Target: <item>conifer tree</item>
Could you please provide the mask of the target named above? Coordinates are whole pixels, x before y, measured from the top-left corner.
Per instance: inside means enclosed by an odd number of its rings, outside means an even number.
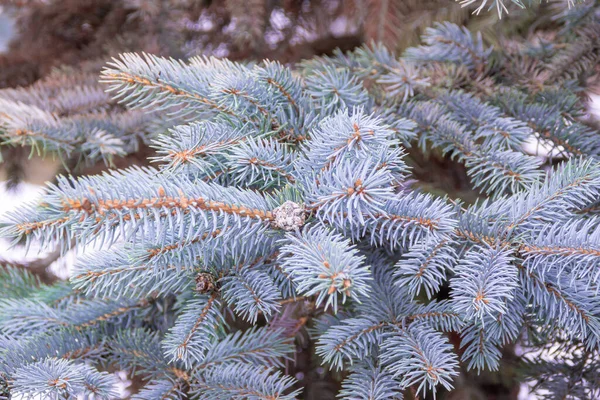
[[[503,349],[517,342],[531,350],[561,349],[563,356],[528,358],[527,374],[554,398],[590,399],[599,393],[600,304],[597,296],[600,273],[600,224],[596,215],[600,193],[599,134],[584,117],[583,91],[600,56],[597,9],[586,14],[570,9],[560,17],[563,29],[551,43],[534,40],[506,49],[489,47],[480,36],[449,22],[428,27],[419,46],[408,49],[400,58],[379,45],[364,46],[349,53],[311,59],[292,67],[269,61],[253,64],[202,56],[181,61],[145,54],[125,53],[109,62],[100,75],[110,94],[128,108],[156,113],[175,122],[152,139],[154,167],[135,167],[89,176],[59,176],[39,201],[19,208],[2,227],[2,234],[25,246],[35,242],[49,248],[83,251],[68,282],[41,283],[27,268],[5,265],[0,272],[0,391],[5,398],[72,398],[81,395],[102,399],[116,398],[114,368],[142,376],[145,384],[133,399],[290,399],[304,396],[302,376],[293,373],[300,357],[294,351],[309,339],[315,349],[302,354],[342,378],[339,396],[346,399],[426,398],[453,391],[455,378],[464,371],[499,370]],[[76,149],[83,158],[98,154],[83,149],[88,141],[59,140],[68,130],[47,128],[53,121],[16,103],[15,118],[3,116],[3,127],[16,145],[26,132],[27,142],[59,153]],[[468,180],[469,194],[463,198],[431,189],[416,170],[423,158],[445,161]],[[550,158],[540,157],[525,145],[531,140],[552,150]]]

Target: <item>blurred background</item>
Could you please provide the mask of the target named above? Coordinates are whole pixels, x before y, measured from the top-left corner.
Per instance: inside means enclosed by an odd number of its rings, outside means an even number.
[[[500,20],[495,11],[472,15],[474,7],[463,7],[453,0],[219,0],[0,0],[0,92],[28,86],[28,93],[48,93],[52,88],[84,82],[88,85],[99,85],[97,78],[102,66],[113,56],[123,52],[140,51],[177,58],[210,55],[251,62],[267,58],[290,64],[312,57],[332,54],[335,49],[351,50],[365,43],[381,42],[399,55],[407,47],[417,44],[424,29],[437,21],[449,21],[481,32],[486,41],[496,46],[509,46],[512,40],[527,38],[541,25],[550,26],[544,33],[552,35],[552,19],[557,7],[565,7],[564,2],[545,2],[524,10],[508,4],[509,13]],[[44,182],[53,181],[58,173],[73,172],[80,174],[98,173],[105,169],[145,164],[151,151],[143,142],[135,151],[111,161],[79,166],[76,160],[38,157],[27,148],[2,146],[0,168],[0,217],[20,203],[31,200],[42,193]],[[500,372],[478,376],[465,375],[458,380],[454,399],[531,399],[527,387],[516,384],[509,353]],[[26,256],[22,250],[9,250],[10,244],[0,241],[0,259],[27,264],[33,259],[53,257],[49,249],[35,249]],[[326,387],[314,386],[305,392],[307,398],[329,398]],[[68,277],[69,261],[69,257],[61,264],[54,263],[50,269],[61,278]],[[600,95],[589,92],[589,113],[600,115]],[[129,383],[124,379],[123,396],[127,396]]]

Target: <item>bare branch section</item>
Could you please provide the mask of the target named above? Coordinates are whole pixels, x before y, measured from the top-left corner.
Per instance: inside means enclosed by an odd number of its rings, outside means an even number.
[[[31,261],[11,261],[0,258],[0,266],[10,266],[25,270],[38,277],[41,282],[47,284],[51,284],[60,279],[53,272],[49,270],[49,266],[60,258],[61,254],[60,249],[56,249],[43,258],[39,258]]]

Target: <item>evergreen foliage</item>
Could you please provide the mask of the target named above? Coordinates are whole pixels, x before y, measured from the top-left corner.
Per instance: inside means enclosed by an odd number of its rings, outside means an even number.
[[[524,2],[520,0],[509,0],[511,1],[503,0],[456,0],[464,7],[479,3],[477,8],[475,9],[474,13],[478,14],[484,9],[490,10],[495,9],[500,19],[503,15],[509,13],[507,6],[514,5],[523,9],[534,4],[539,4],[543,2],[540,0],[531,0],[527,2]],[[564,0],[565,6],[571,7],[575,4],[584,3],[586,0]]]
[[[92,164],[100,159],[109,164],[118,156],[123,156],[136,151],[144,137],[148,135],[153,118],[152,114],[128,111],[111,101],[110,96],[97,83],[96,73],[80,73],[68,68],[55,71],[46,78],[37,82],[29,87],[9,88],[0,90],[0,106],[2,110],[0,117],[1,130],[0,137],[4,145],[21,146],[29,147],[32,153],[43,155],[50,153],[59,157],[65,162],[70,160]]]
[[[60,176],[39,202],[18,208],[2,228],[2,234],[25,246],[34,241],[66,251],[93,245],[97,249],[79,258],[69,283],[41,284],[27,270],[6,266],[1,270],[0,329],[0,383],[3,396],[70,398],[78,395],[114,398],[114,377],[105,371],[118,367],[144,377],[145,385],[135,399],[290,399],[302,395],[301,377],[286,375],[283,366],[293,370],[295,345],[309,332],[319,364],[345,372],[339,395],[347,399],[401,398],[408,393],[429,396],[453,389],[453,379],[464,370],[498,370],[504,346],[517,342],[543,347],[557,343],[578,350],[573,358],[531,362],[529,374],[552,392],[583,399],[597,392],[598,351],[600,343],[600,222],[594,214],[600,194],[597,132],[582,120],[581,84],[590,76],[586,68],[559,69],[570,56],[572,65],[600,56],[598,48],[583,61],[569,46],[588,46],[577,40],[590,23],[565,16],[564,31],[546,52],[531,52],[532,42],[511,53],[487,46],[481,37],[450,23],[436,24],[425,32],[422,45],[408,50],[400,58],[378,45],[305,61],[292,69],[275,62],[244,64],[205,56],[181,61],[143,54],[126,53],[107,64],[100,77],[114,97],[132,110],[144,110],[176,121],[153,139],[155,166],[108,172],[97,176]],[[16,117],[1,114],[8,144],[33,145],[60,153],[79,152],[83,158],[99,156],[104,145],[89,150],[88,127],[77,137],[69,119],[61,121],[48,117],[49,111],[15,102],[10,108]],[[458,199],[427,192],[410,178],[415,154],[444,158],[464,169],[476,199]],[[527,150],[528,139],[546,143],[558,150],[560,159],[545,159]],[[514,61],[518,57],[535,65],[546,78],[537,86],[527,79]],[[21,135],[12,124],[23,121],[31,134]],[[586,383],[575,392],[568,389],[583,375]]]

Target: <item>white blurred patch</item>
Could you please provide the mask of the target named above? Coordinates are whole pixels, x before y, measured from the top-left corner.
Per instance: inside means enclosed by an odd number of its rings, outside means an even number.
[[[6,52],[8,50],[8,46],[13,37],[14,33],[14,26],[15,22],[2,6],[0,6],[0,53]]]
[[[596,116],[596,118],[600,118],[600,94],[589,94],[590,98],[590,103],[589,103],[591,115],[592,114]]]

